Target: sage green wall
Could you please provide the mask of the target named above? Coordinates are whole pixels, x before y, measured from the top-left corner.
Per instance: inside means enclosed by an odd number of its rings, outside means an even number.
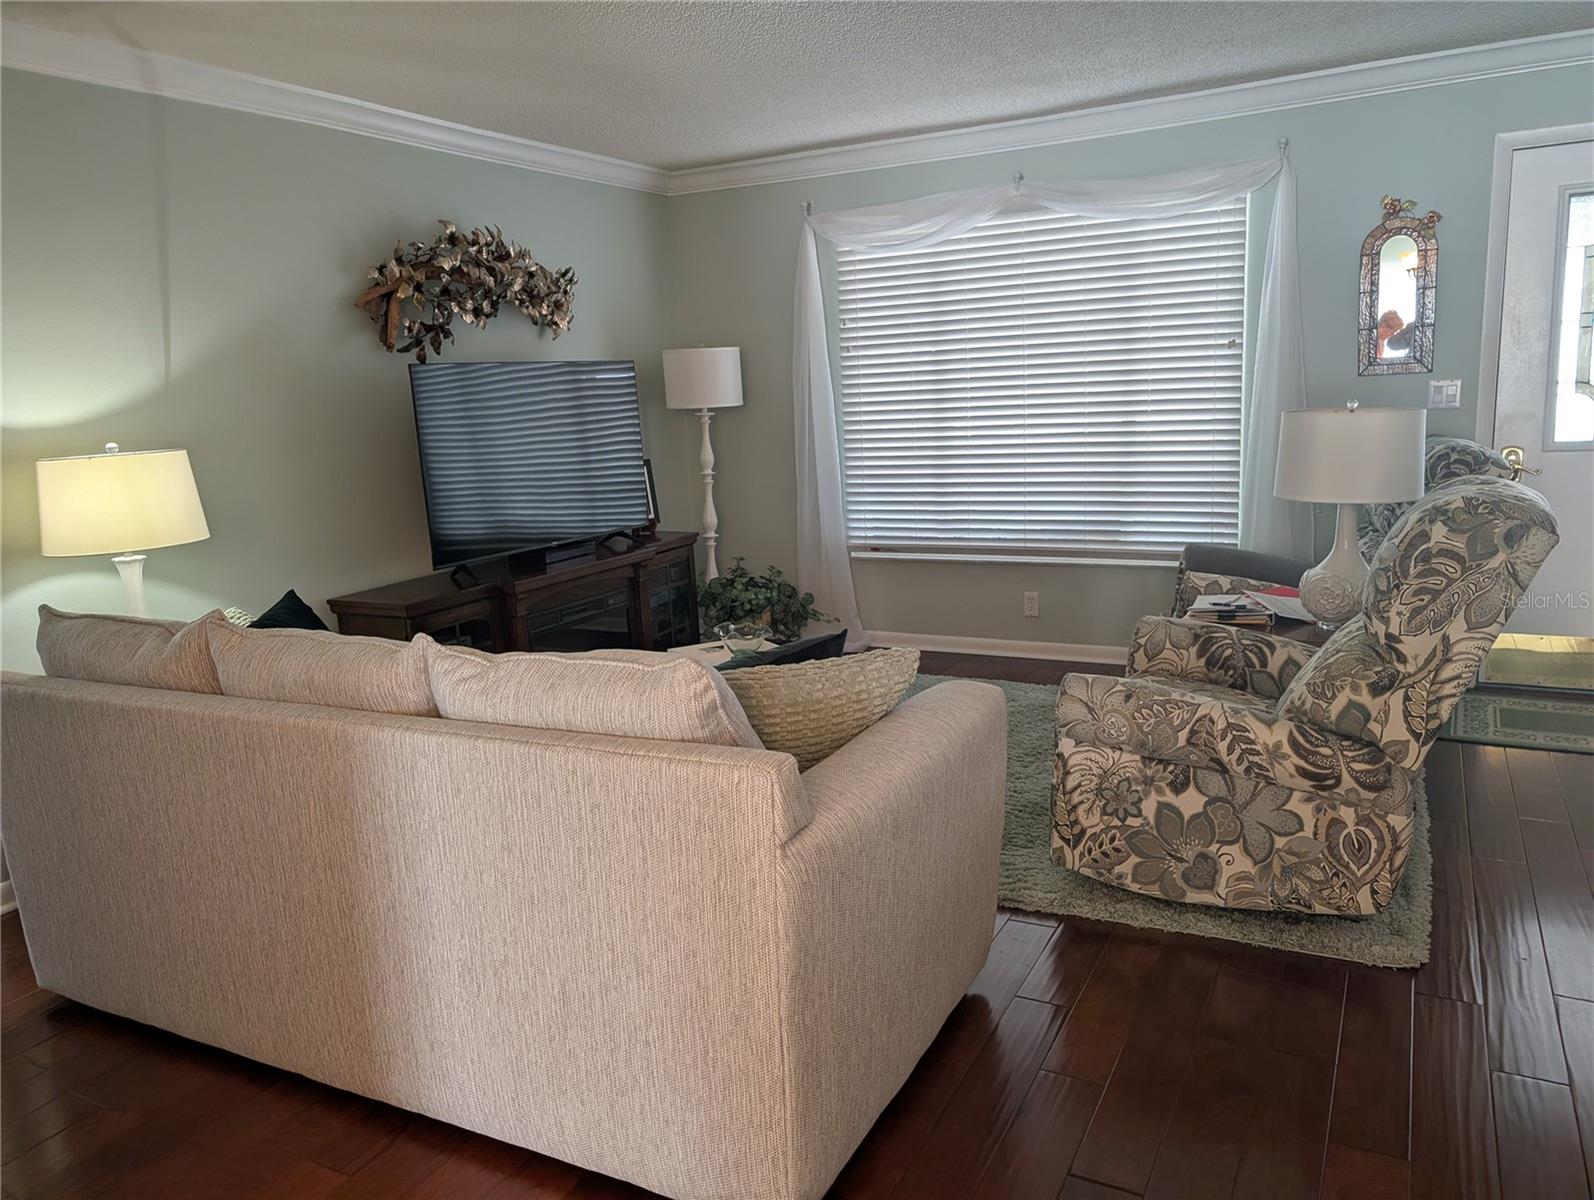
[[[1428,376],[1358,379],[1354,367],[1357,249],[1387,191],[1443,212],[1435,376],[1464,380],[1464,409],[1431,414],[1432,429],[1465,434],[1473,430],[1493,134],[1594,118],[1594,92],[1586,69],[1565,68],[1034,150],[670,198],[563,179],[262,117],[5,70],[0,188],[3,458],[0,471],[0,663],[33,670],[34,606],[117,610],[121,593],[109,562],[39,557],[32,465],[36,457],[92,451],[109,439],[130,447],[183,446],[190,450],[214,535],[208,542],[153,552],[148,568],[151,608],[176,617],[231,603],[258,609],[291,585],[313,600],[426,569],[427,546],[403,360],[380,352],[367,319],[350,304],[365,268],[398,237],[424,237],[436,217],[500,224],[553,265],[573,265],[580,276],[574,329],[555,343],[508,314],[485,333],[463,330],[451,358],[635,358],[666,525],[697,525],[696,421],[663,409],[659,351],[669,345],[740,344],[747,404],[714,419],[725,555],[794,566],[795,496],[790,374],[792,281],[802,200],[828,210],[986,183],[1022,170],[1035,179],[1127,177],[1263,154],[1287,135],[1300,181],[1300,236],[1311,400],[1421,405]],[[865,623],[875,630],[1122,646],[1137,615],[1164,607],[1172,582],[1168,568],[859,562],[856,572]],[[1041,592],[1041,618],[1021,617],[1022,591]]]
[[[1429,378],[1463,379],[1463,408],[1430,414],[1431,430],[1470,436],[1474,428],[1494,134],[1594,119],[1594,83],[1587,68],[1562,68],[1055,146],[794,182],[674,197],[670,200],[671,276],[691,303],[680,307],[666,330],[673,342],[741,345],[747,407],[717,416],[713,429],[722,471],[716,486],[725,552],[789,566],[795,563],[791,334],[796,246],[803,200],[825,211],[1004,181],[1016,170],[1036,180],[1132,177],[1263,155],[1287,136],[1299,182],[1299,239],[1310,403],[1331,406],[1354,396],[1369,404],[1422,406]],[[865,561],[854,563],[862,617],[869,629],[1108,646],[1124,646],[1137,615],[1166,608],[1173,579],[1169,568]],[[1358,378],[1355,367],[1358,255],[1361,240],[1380,217],[1379,198],[1389,192],[1441,211],[1435,374]],[[1041,618],[1022,617],[1021,592],[1041,592]],[[1268,197],[1260,197],[1252,225],[1264,218]]]
[[[366,268],[402,238],[428,238],[435,218],[498,224],[553,266],[573,265],[579,277],[573,329],[555,342],[510,312],[481,333],[461,326],[450,359],[635,358],[650,448],[661,465],[661,502],[666,522],[696,524],[696,500],[687,489],[693,432],[662,409],[661,363],[666,201],[659,196],[550,176],[305,125],[7,70],[3,82],[3,312],[0,584],[4,666],[34,670],[35,606],[120,611],[120,584],[108,560],[39,557],[33,463],[37,457],[92,452],[111,439],[129,448],[188,448],[213,535],[207,542],[152,552],[147,567],[150,608],[160,616],[188,616],[232,603],[258,611],[292,586],[310,601],[426,571],[430,565],[404,359],[381,351],[367,317],[352,306]]]

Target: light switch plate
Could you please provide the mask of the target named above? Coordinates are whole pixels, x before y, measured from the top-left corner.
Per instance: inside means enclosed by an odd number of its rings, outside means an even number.
[[[1458,409],[1461,404],[1461,380],[1457,379],[1433,380],[1429,383],[1427,407],[1431,409]]]

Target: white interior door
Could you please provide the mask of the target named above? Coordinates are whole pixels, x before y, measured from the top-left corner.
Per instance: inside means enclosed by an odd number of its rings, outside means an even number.
[[[1594,636],[1594,388],[1589,382],[1590,310],[1594,308],[1594,140],[1564,140],[1559,143],[1502,147],[1510,162],[1497,158],[1491,247],[1498,255],[1501,221],[1505,225],[1503,259],[1491,276],[1499,281],[1498,326],[1485,329],[1485,339],[1499,332],[1491,432],[1486,405],[1480,405],[1480,438],[1513,458],[1517,447],[1528,471],[1522,480],[1543,494],[1556,514],[1562,540],[1538,573],[1530,593],[1506,626],[1510,632]]]

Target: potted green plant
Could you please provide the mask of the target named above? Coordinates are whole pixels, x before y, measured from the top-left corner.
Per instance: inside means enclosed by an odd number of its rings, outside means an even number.
[[[833,622],[833,618],[819,611],[814,605],[812,593],[800,593],[776,566],[770,566],[764,575],[754,575],[746,568],[742,557],[736,557],[729,568],[714,579],[703,582],[699,591],[700,622],[705,637],[712,637],[715,626],[726,622],[755,621],[769,626],[775,642],[784,643],[798,639],[808,621]]]

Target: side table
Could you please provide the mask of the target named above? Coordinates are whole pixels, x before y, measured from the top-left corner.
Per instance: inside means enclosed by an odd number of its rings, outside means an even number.
[[[1324,631],[1315,623],[1278,618],[1270,629],[1264,631],[1276,636],[1319,647],[1323,645],[1332,634]]]

